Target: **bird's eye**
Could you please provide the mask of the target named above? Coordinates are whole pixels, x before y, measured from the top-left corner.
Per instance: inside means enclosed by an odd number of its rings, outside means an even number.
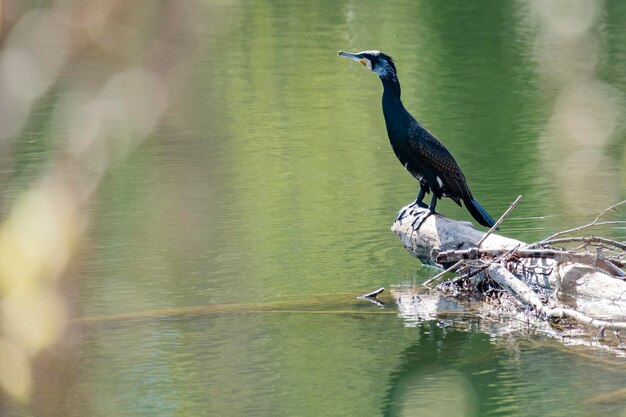
[[[362,58],[362,59],[359,60],[359,61],[362,65],[367,66],[367,62],[366,60]]]

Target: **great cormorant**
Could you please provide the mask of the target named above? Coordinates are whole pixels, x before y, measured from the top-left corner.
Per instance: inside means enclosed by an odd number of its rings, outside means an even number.
[[[340,51],[338,55],[352,59],[360,63],[378,75],[383,84],[382,107],[390,142],[395,154],[402,164],[420,183],[420,189],[415,204],[421,207],[427,207],[422,201],[426,193],[433,192],[433,197],[428,208],[433,213],[438,199],[447,196],[460,206],[462,201],[474,219],[483,226],[490,227],[494,225],[494,220],[480,204],[473,197],[461,168],[444,145],[418,122],[404,107],[400,99],[401,91],[394,62],[392,58],[379,51],[365,51],[357,53],[351,53]]]

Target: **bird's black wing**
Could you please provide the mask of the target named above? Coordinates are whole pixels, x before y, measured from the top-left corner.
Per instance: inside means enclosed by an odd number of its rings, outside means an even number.
[[[454,199],[464,199],[471,198],[471,192],[468,187],[466,179],[460,167],[451,154],[440,141],[424,128],[416,122],[409,131],[409,135],[408,142],[410,147],[415,153],[425,167],[431,171],[442,180],[444,194]]]

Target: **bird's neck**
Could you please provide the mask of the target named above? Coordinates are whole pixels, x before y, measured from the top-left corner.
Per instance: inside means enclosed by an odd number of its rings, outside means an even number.
[[[381,81],[383,85],[384,93],[390,97],[388,98],[397,98],[398,101],[400,101],[401,92],[400,83],[395,75],[391,75],[386,77],[380,77]]]
[[[401,92],[400,84],[396,76],[392,77],[381,78],[383,86],[382,106],[388,132],[390,138],[393,142],[395,136],[402,134],[402,130],[409,127],[407,122],[412,118],[403,105],[400,98]]]

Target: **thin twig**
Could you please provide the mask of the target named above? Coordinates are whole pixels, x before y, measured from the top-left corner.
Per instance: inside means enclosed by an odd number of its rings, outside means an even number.
[[[550,239],[546,239],[540,242],[543,245],[550,245],[552,246],[556,244],[576,242],[582,242],[586,244],[594,244],[607,245],[624,250],[626,250],[626,243],[613,240],[601,237],[590,236],[592,237],[573,237]]]
[[[519,195],[516,199],[510,206],[495,223],[482,238],[478,243],[476,247],[480,247],[482,243],[486,240],[488,236],[494,232],[508,215],[517,205],[519,201],[522,197],[522,195]]]
[[[460,260],[454,264],[450,267],[438,274],[424,282],[422,285],[428,287],[428,285],[434,281],[438,280],[446,274],[452,271],[462,264],[464,260]]]
[[[606,224],[614,224],[625,223],[621,221],[598,222],[601,217],[605,215],[609,211],[614,210],[620,212],[615,208],[621,205],[626,204],[626,200],[624,200],[611,206],[602,211],[592,222],[581,226],[557,232],[538,242],[530,246],[532,247],[544,244],[544,242],[555,238],[555,237],[579,231],[589,227],[601,225]]]

